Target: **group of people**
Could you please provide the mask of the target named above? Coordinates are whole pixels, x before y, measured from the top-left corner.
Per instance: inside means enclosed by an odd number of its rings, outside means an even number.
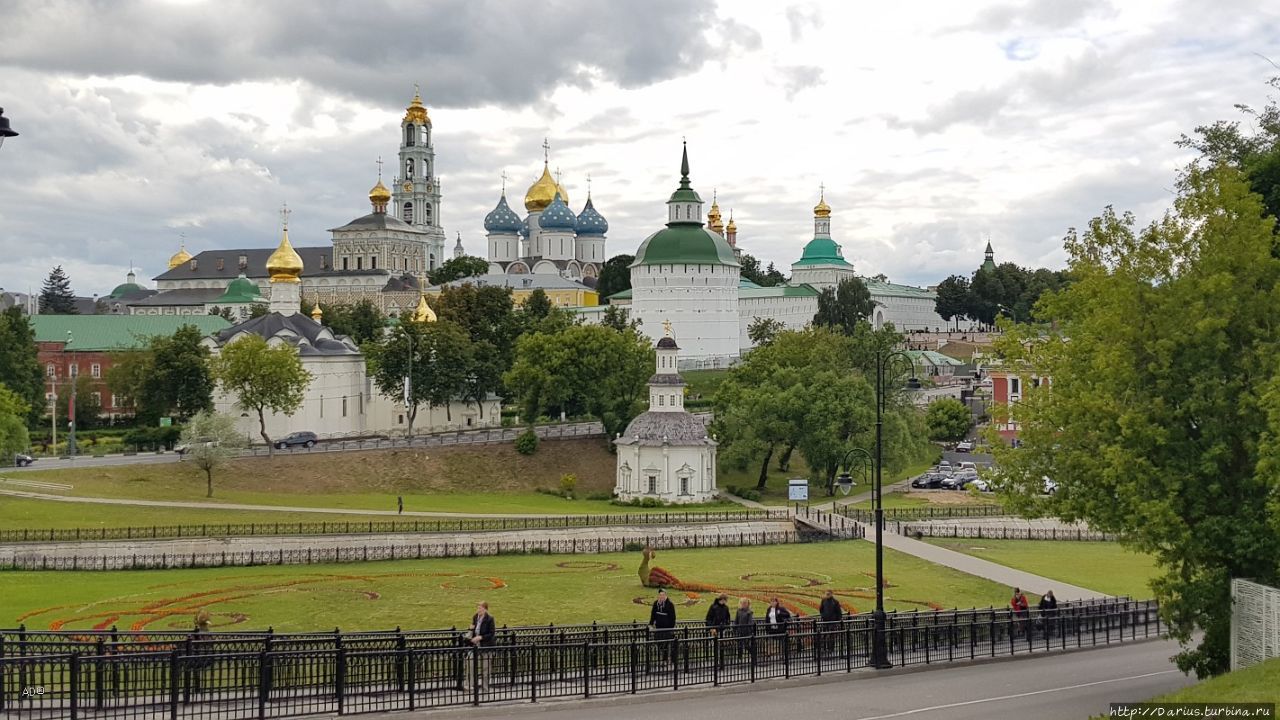
[[[1029,611],[1029,602],[1019,587],[1015,587],[1009,604],[1013,615],[1016,621],[1015,631],[1022,634],[1026,633],[1028,629]],[[1054,618],[1056,618],[1057,602],[1052,590],[1048,590],[1041,598],[1037,606],[1044,625],[1044,632],[1052,635]]]

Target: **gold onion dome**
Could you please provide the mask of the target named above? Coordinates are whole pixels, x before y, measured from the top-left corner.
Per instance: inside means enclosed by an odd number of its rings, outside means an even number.
[[[713,202],[707,216],[709,229],[723,235],[724,227],[722,220],[722,214],[715,198],[715,194],[713,192]]]
[[[322,321],[323,313],[317,301],[314,305],[311,311],[310,315],[313,320],[318,323]]]
[[[425,294],[420,294],[419,301],[411,317],[414,322],[435,322],[437,319],[437,315],[429,306],[426,299]]]
[[[301,258],[291,245],[288,237],[287,227],[283,230],[280,244],[267,260],[266,267],[272,282],[286,282],[295,283],[300,282],[299,276],[303,270],[303,262]]]
[[[561,199],[567,206],[570,202],[568,194],[551,176],[548,166],[544,162],[544,169],[541,176],[529,189],[525,197],[525,207],[528,212],[542,212],[553,202],[558,192]]]
[[[824,194],[820,197],[820,201],[814,208],[814,213],[815,217],[829,217],[831,214],[831,208],[825,201],[825,196]]]
[[[371,202],[385,204],[389,202],[392,197],[392,193],[383,183],[380,178],[377,183],[369,192],[368,196]]]
[[[411,122],[419,124],[429,124],[430,122],[427,110],[423,104],[419,93],[415,88],[415,95],[409,106],[406,109],[406,113],[403,122]]]
[[[191,260],[192,256],[185,248],[185,244],[183,244],[178,252],[171,256],[168,262],[168,268],[171,270]]]
[[[737,229],[736,223],[733,217],[732,210],[731,213],[730,218],[725,230],[729,233],[736,233]]]

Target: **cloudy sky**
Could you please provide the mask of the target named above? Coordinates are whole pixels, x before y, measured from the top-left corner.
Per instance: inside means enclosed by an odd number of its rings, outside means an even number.
[[[433,119],[446,233],[460,232],[470,253],[484,253],[482,217],[497,201],[503,171],[515,201],[541,171],[543,136],[577,210],[590,176],[596,205],[610,221],[609,253],[630,252],[666,219],[663,203],[676,182],[681,138],[688,138],[694,187],[736,213],[742,247],[758,257],[787,267],[812,235],[811,211],[822,183],[834,211],[833,232],[860,271],[922,286],[975,268],[988,235],[1000,260],[1058,268],[1063,234],[1110,204],[1150,219],[1167,206],[1175,171],[1189,159],[1173,142],[1199,124],[1236,116],[1233,103],[1261,105],[1280,56],[1280,4],[1229,1],[1035,0],[1028,2],[766,2],[693,0],[501,2],[497,0],[367,0],[362,3],[0,0],[0,104],[20,135],[0,148],[0,288],[35,289],[53,264],[65,265],[79,294],[108,292],[134,263],[146,279],[160,273],[184,233],[189,250],[271,246],[278,238],[278,207],[288,201],[295,245],[328,244],[328,229],[367,212],[378,156],[394,159],[403,109],[418,82]]]

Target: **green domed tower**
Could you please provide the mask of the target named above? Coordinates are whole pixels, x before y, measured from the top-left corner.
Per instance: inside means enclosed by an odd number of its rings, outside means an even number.
[[[835,287],[843,278],[855,276],[854,267],[843,257],[840,245],[833,240],[830,233],[831,208],[825,201],[825,192],[823,192],[818,203],[814,208],[814,237],[804,248],[801,258],[792,265],[792,275],[791,284],[808,284],[816,288]]]

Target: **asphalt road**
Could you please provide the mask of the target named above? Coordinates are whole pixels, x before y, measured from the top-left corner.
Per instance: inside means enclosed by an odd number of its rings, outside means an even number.
[[[611,720],[651,720],[655,718],[688,717],[703,720],[774,720],[787,717],[836,718],[843,720],[885,720],[908,717],[914,720],[987,720],[991,718],[1031,718],[1035,720],[1079,720],[1107,712],[1110,702],[1140,701],[1193,683],[1168,660],[1177,650],[1176,642],[1152,641],[1101,649],[883,676],[863,674],[840,676],[838,680],[706,691],[603,699],[596,701],[480,708],[457,713],[470,718],[499,718],[532,713],[554,720],[595,720],[606,715]]]

